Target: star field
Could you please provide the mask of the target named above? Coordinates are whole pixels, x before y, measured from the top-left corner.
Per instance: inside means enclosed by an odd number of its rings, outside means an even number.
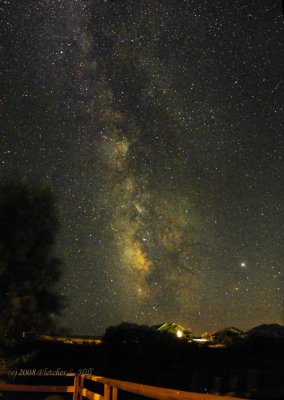
[[[236,1],[233,6],[224,0],[215,2],[154,0],[132,1],[50,0],[17,2],[10,0],[0,0],[1,46],[1,102],[0,173],[2,177],[25,177],[31,183],[42,181],[49,183],[55,194],[60,214],[61,230],[57,246],[58,255],[64,259],[63,273],[56,289],[66,297],[67,306],[57,322],[78,334],[100,334],[109,326],[125,321],[146,324],[174,321],[197,332],[233,325],[245,330],[262,323],[283,323],[283,103],[281,97],[283,86],[283,40],[283,17],[280,1]]]

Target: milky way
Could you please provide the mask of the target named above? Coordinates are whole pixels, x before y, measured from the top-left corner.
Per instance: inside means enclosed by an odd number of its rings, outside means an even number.
[[[106,327],[126,321],[142,324],[156,324],[171,320],[198,332],[231,325],[246,329],[262,323],[283,323],[283,109],[281,104],[283,45],[279,40],[283,23],[280,2],[267,0],[262,2],[239,0],[232,6],[225,0],[212,3],[196,1],[98,1],[54,0],[20,2],[0,0],[1,29],[4,39],[1,45],[1,177],[25,177],[30,183],[47,182],[54,190],[60,213],[61,230],[56,251],[65,263],[57,290],[65,296],[67,305],[57,323],[78,334],[101,334]]]

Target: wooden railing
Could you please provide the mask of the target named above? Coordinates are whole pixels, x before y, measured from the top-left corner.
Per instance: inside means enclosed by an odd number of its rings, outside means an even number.
[[[62,377],[73,377],[73,385],[69,386],[41,385],[2,384],[0,384],[0,392],[27,392],[58,393],[73,393],[73,400],[83,400],[83,398],[91,400],[119,400],[118,391],[120,390],[153,399],[164,400],[236,400],[236,397],[220,396],[216,395],[195,393],[140,384],[112,379],[91,375],[81,375],[68,373]],[[97,393],[87,387],[90,386],[90,382],[98,383],[102,385],[101,393]],[[58,376],[52,376],[55,378]]]
[[[74,373],[69,373],[59,376],[64,378],[67,377],[73,377],[72,385],[39,385],[33,384],[35,385],[27,384],[0,384],[0,392],[31,392],[54,393],[73,393],[74,395],[76,385],[78,381],[78,375]],[[33,375],[33,377],[42,378],[44,377],[42,375]],[[52,375],[52,378],[58,378],[59,375]],[[45,377],[51,377],[51,375],[46,375]]]

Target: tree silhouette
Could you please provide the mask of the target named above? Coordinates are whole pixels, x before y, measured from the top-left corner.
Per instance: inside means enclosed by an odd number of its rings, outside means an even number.
[[[34,335],[53,328],[53,316],[59,313],[63,305],[61,296],[52,291],[52,287],[59,279],[60,260],[54,256],[53,248],[56,234],[59,228],[53,197],[49,188],[45,186],[32,187],[24,183],[0,182],[0,303],[2,308],[0,318],[0,329],[2,340],[9,338],[17,338],[25,334]]]

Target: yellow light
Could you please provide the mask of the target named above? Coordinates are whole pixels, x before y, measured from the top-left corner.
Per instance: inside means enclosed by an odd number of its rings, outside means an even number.
[[[177,333],[176,332],[177,337],[181,338],[183,336],[183,332],[180,330],[178,330]]]

